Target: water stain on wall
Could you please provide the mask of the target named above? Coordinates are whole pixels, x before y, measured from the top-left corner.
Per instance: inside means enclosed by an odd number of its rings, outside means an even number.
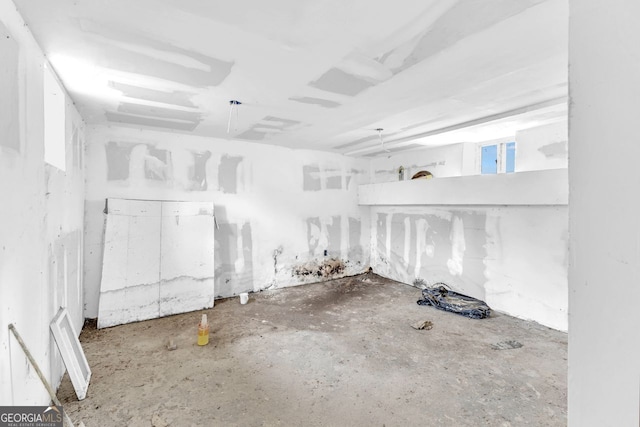
[[[110,141],[105,146],[107,162],[107,178],[109,181],[120,180],[125,180],[129,178],[129,170],[132,150],[134,146],[133,144]]]
[[[320,191],[321,189],[320,170],[318,164],[314,164],[310,165],[303,165],[303,191]]]
[[[293,275],[302,277],[307,276],[325,278],[325,279],[340,275],[345,271],[345,263],[340,259],[334,258],[322,261],[311,261],[302,265],[294,267],[293,271]]]
[[[192,152],[194,161],[193,165],[193,169],[191,175],[191,190],[196,191],[206,191],[208,187],[207,181],[206,166],[207,162],[211,157],[211,151],[206,151],[201,153],[196,152]]]
[[[226,155],[222,155],[218,171],[218,181],[220,190],[224,193],[236,194],[238,185],[238,165],[243,161],[243,157],[239,157]]]

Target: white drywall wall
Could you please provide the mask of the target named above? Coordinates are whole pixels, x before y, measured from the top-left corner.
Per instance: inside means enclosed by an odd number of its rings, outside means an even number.
[[[96,317],[102,264],[105,197],[160,200],[213,201],[218,228],[215,232],[215,291],[217,297],[228,297],[244,292],[306,283],[363,272],[369,267],[369,209],[357,205],[357,185],[369,182],[369,161],[330,153],[282,148],[261,144],[118,127],[94,126],[87,129],[88,146],[87,160],[92,166],[87,172],[86,205],[86,257],[85,272],[87,317]]]
[[[570,0],[570,125],[569,129],[570,179],[569,358],[569,384],[568,419],[571,427],[612,426],[639,426],[640,376],[640,310],[636,307],[640,297],[640,194],[638,114],[640,110],[640,58],[638,54],[640,2],[625,0],[600,1],[594,0]]]
[[[516,133],[516,157],[515,168],[516,172],[563,168],[568,168],[568,122],[565,120],[559,122],[543,126],[523,130]]]
[[[49,329],[49,324],[61,305],[67,307],[76,330],[80,331],[83,323],[82,244],[84,178],[83,173],[83,122],[69,99],[65,96],[66,120],[64,124],[66,173],[44,163],[43,69],[45,58],[10,0],[0,0],[0,70],[3,101],[0,108],[0,239],[0,405],[44,405],[50,401],[48,394],[30,365],[18,343],[8,330],[8,324],[14,323],[43,372],[54,387],[58,385],[64,372],[64,366]]]
[[[360,204],[371,206],[371,264],[376,273],[410,284],[418,277],[429,283],[445,281],[461,292],[484,299],[495,309],[514,316],[532,320],[559,330],[567,331],[567,285],[568,216],[567,207],[569,190],[566,152],[563,158],[543,155],[539,148],[551,146],[561,151],[557,144],[566,133],[567,121],[518,132],[516,168],[527,172],[481,176],[477,168],[480,144],[468,143],[447,147],[426,149],[372,160],[372,183],[359,188]],[[401,161],[417,164],[446,165],[448,169],[435,170],[433,179],[401,182],[393,175]]]
[[[535,321],[558,330],[567,331],[567,206],[464,206],[372,206],[371,263],[375,273],[409,284],[420,278],[429,284],[443,281],[459,292],[485,300],[494,309],[521,318]]]
[[[566,205],[568,201],[568,180],[567,169],[557,169],[530,172],[473,176],[464,176],[445,178],[419,179],[402,182],[401,181],[362,185],[358,188],[359,204],[364,205]]]
[[[443,177],[458,176],[462,174],[463,144],[454,144],[440,147],[420,149],[408,152],[394,154],[390,153],[388,155],[372,158],[371,163],[372,183],[395,181],[399,181],[398,170],[401,166],[405,169],[404,174],[404,180],[409,180],[416,173],[422,170],[427,170],[437,177]]]
[[[398,170],[401,165],[405,168],[404,179],[409,179],[417,172],[421,170],[428,170],[437,178],[459,176],[480,175],[480,152],[481,146],[516,141],[516,151],[515,168],[516,172],[536,171],[551,169],[566,169],[568,165],[568,124],[567,120],[560,120],[553,123],[517,131],[513,137],[502,138],[481,142],[468,142],[437,147],[430,147],[399,153],[392,153],[372,158],[371,163],[372,183],[399,181]]]

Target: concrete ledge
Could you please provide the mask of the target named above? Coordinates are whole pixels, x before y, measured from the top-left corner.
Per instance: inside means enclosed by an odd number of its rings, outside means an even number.
[[[492,175],[483,175],[413,180],[360,185],[358,189],[359,205],[568,205],[568,169],[554,169],[549,170]]]

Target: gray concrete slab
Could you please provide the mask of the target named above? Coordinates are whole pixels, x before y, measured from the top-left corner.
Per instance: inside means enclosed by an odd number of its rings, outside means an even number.
[[[473,320],[416,304],[420,290],[370,274],[327,282],[250,294],[249,304],[241,305],[238,298],[217,301],[213,309],[99,330],[86,326],[80,339],[94,374],[85,401],[77,402],[69,378],[65,378],[57,394],[75,422],[83,420],[87,426],[163,426],[475,426],[566,425],[567,334],[498,313],[489,319]],[[202,313],[207,313],[211,329],[209,346],[197,347],[197,325]],[[427,319],[434,324],[430,330],[414,330],[411,325]],[[498,344],[513,341],[523,344],[518,349]],[[168,341],[172,339],[177,349],[167,350]]]

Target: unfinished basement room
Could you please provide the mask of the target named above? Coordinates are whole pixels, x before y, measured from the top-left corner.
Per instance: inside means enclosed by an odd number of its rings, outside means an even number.
[[[0,427],[332,426],[522,426],[623,427],[640,425],[640,251],[640,138],[636,126],[640,112],[640,3],[636,0],[417,0],[277,0],[0,0]]]

